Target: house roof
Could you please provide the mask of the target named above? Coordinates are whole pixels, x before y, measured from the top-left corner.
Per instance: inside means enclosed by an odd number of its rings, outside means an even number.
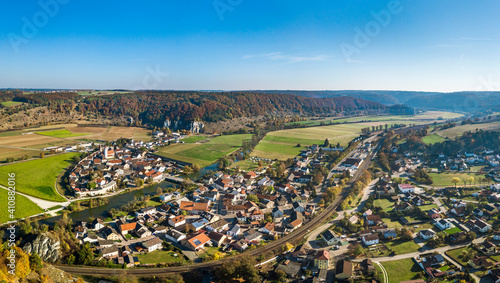
[[[378,235],[374,234],[369,234],[365,236],[363,236],[364,241],[372,241],[377,240],[379,239]]]
[[[328,230],[323,233],[323,238],[327,241],[329,241],[337,237],[336,233],[330,230]]]
[[[214,241],[216,242],[220,242],[222,240],[226,237],[225,235],[214,231],[213,231],[208,234],[208,238],[209,238]]]
[[[295,228],[296,227],[300,225],[301,223],[302,225],[302,221],[298,219],[296,220],[291,222],[290,225],[291,226]]]
[[[180,222],[185,221],[185,217],[182,215],[177,216],[169,219],[175,224],[180,223]]]
[[[201,246],[210,241],[210,238],[204,233],[202,233],[195,236],[194,236],[187,240],[192,246],[196,248]]]
[[[198,210],[196,211],[208,211],[209,207],[208,203],[197,202],[185,201],[181,201],[180,205],[180,209],[188,211]]]
[[[352,275],[352,271],[353,265],[352,267],[352,262],[347,261],[343,260],[341,260],[337,262],[335,270],[337,275],[338,274],[345,273],[345,274]]]
[[[130,223],[126,223],[122,224],[119,226],[121,231],[127,231],[135,229],[137,224],[136,222],[132,222]]]
[[[329,252],[326,250],[321,250],[323,251],[318,251],[315,256],[315,259],[320,260],[329,260],[330,256]]]
[[[142,243],[143,246],[147,248],[157,245],[161,244],[162,242],[162,240],[157,237],[156,237],[152,238],[152,239]]]
[[[177,239],[181,238],[184,234],[179,231],[174,229],[170,229],[170,230],[166,232],[166,236],[167,235],[176,239]]]

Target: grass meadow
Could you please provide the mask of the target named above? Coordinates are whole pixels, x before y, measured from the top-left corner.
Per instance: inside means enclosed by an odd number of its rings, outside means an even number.
[[[251,134],[242,134],[236,135],[219,136],[211,139],[205,143],[197,144],[193,143],[175,144],[161,148],[157,154],[173,159],[200,165],[201,166],[207,166],[215,162],[219,159],[239,149],[243,145],[243,141],[251,138]]]
[[[459,186],[464,186],[463,178],[468,179],[469,177],[473,177],[474,178],[476,183],[479,183],[479,180],[484,178],[484,176],[482,175],[476,175],[475,173],[455,172],[443,172],[441,173],[429,173],[430,177],[432,178],[433,182],[432,186],[439,187],[444,187],[453,186],[455,185],[451,182],[452,178],[456,177],[460,179],[460,182],[456,185]],[[469,185],[468,181],[466,185]]]
[[[417,279],[417,278],[422,270],[413,260],[414,259],[408,258],[410,259],[405,259],[393,261],[388,261],[381,263],[386,270],[388,275],[388,283],[398,283],[401,281],[405,281]]]
[[[56,192],[55,183],[58,175],[66,169],[71,163],[71,158],[79,153],[69,153],[60,155],[48,157],[41,159],[24,162],[3,166],[0,167],[0,176],[7,176],[8,173],[16,173],[16,187],[18,191],[38,198],[54,201],[58,201],[62,202],[66,200]],[[7,178],[5,177],[0,179],[0,184],[6,186],[7,184]]]
[[[446,140],[445,137],[441,136],[437,134],[432,134],[427,136],[426,136],[422,138],[422,140],[425,144],[429,145],[430,144],[440,143],[445,141]]]
[[[47,131],[37,132],[37,134],[47,136],[64,139],[64,138],[77,137],[82,136],[89,135],[91,134],[85,133],[73,133],[66,129],[63,129],[59,130]]]
[[[23,218],[41,213],[44,211],[41,208],[26,197],[21,195],[16,195],[15,206],[16,209],[14,214],[15,218]],[[9,218],[9,214],[7,210],[8,206],[7,207],[8,199],[8,191],[5,189],[0,189],[0,202],[2,205],[2,209],[0,209],[0,224],[13,220]]]

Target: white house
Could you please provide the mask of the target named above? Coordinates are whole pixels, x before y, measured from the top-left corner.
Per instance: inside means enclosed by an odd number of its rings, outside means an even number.
[[[421,230],[419,233],[420,237],[425,240],[431,239],[432,238],[436,236],[436,234],[433,230],[429,229],[425,230]]]
[[[302,204],[299,202],[295,202],[294,201],[293,206],[294,211],[300,212],[302,213],[304,212],[304,208]]]
[[[415,191],[415,187],[413,185],[407,184],[398,184],[398,186],[399,190],[403,193],[410,193],[408,192],[414,193]]]
[[[454,226],[448,219],[436,219],[434,222],[435,225],[442,230],[445,230],[450,228]]]
[[[178,243],[187,237],[186,236],[186,235],[177,230],[173,229],[171,229],[165,233],[165,237],[170,240],[176,243]]]
[[[184,216],[182,215],[178,215],[180,216],[173,217],[168,220],[169,225],[173,227],[178,227],[184,225],[186,222],[186,220]]]
[[[162,245],[162,241],[157,237],[155,237],[152,239],[142,243],[143,247],[148,249],[148,252],[156,251],[156,250],[160,249]]]
[[[160,196],[160,201],[162,202],[166,202],[172,199],[173,198],[173,194],[167,193],[169,194],[164,194]]]
[[[487,223],[482,220],[478,219],[479,220],[476,220],[474,224],[474,228],[475,228],[479,231],[483,233],[485,233],[489,231],[492,227],[491,225]]]
[[[231,229],[227,231],[227,235],[231,237],[235,237],[236,236],[240,233],[241,229],[239,225],[237,224],[235,225],[231,228]]]
[[[379,239],[378,235],[374,234],[368,234],[370,235],[363,236],[362,239],[363,243],[367,246],[374,245],[379,243]]]
[[[341,243],[341,237],[334,232],[330,230],[328,230],[322,234],[322,238],[328,246],[329,245],[335,245]]]

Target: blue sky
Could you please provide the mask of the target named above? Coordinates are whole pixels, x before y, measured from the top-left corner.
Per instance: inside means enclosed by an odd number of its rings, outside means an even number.
[[[500,90],[500,2],[491,0],[478,2],[468,0],[366,1],[229,0],[185,1],[114,1],[42,0],[38,1],[4,1],[0,14],[0,87],[45,88],[142,89],[147,88],[200,90],[299,89],[315,90],[334,89],[377,89],[443,91],[470,90]]]

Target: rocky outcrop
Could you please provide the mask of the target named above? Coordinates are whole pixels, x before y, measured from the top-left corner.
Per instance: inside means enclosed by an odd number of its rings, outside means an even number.
[[[203,122],[197,121],[193,121],[189,123],[185,121],[184,125],[182,120],[178,120],[172,121],[168,119],[166,119],[163,124],[164,127],[169,128],[175,131],[177,130],[184,129],[191,131],[193,133],[200,133],[205,126]]]
[[[28,242],[23,248],[24,251],[29,254],[35,253],[39,255],[42,260],[49,263],[54,263],[58,261],[61,255],[60,242],[57,237],[47,232],[48,233],[43,233],[37,236],[35,240]]]
[[[202,122],[196,121],[194,121],[190,123],[189,131],[190,129],[191,133],[200,133],[204,127],[204,124]]]

